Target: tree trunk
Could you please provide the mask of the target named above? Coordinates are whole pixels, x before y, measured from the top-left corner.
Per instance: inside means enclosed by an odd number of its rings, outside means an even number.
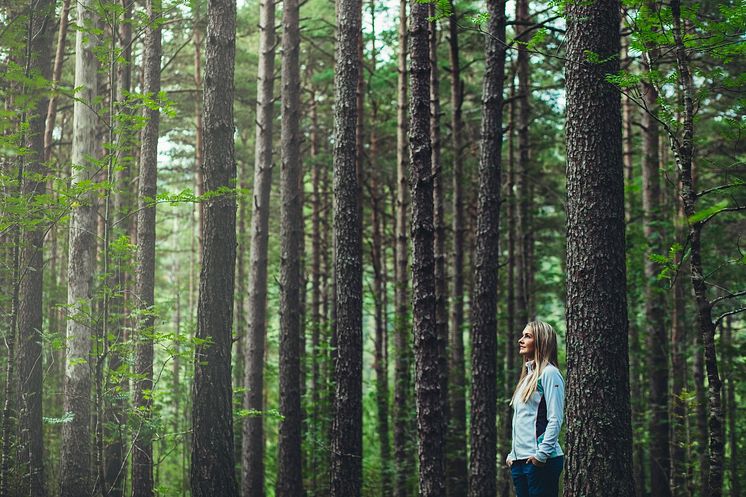
[[[690,276],[694,293],[697,311],[697,322],[704,352],[704,364],[706,369],[708,384],[707,391],[708,417],[707,421],[709,462],[707,480],[703,484],[702,497],[718,497],[722,496],[723,472],[723,438],[722,382],[719,375],[715,341],[715,324],[712,319],[712,304],[707,297],[707,284],[703,267],[701,251],[701,231],[704,225],[701,220],[689,223],[690,261]],[[673,22],[672,31],[674,39],[676,60],[683,97],[682,135],[680,139],[674,137],[672,143],[682,187],[682,200],[687,218],[691,218],[696,212],[697,194],[695,190],[692,169],[694,157],[694,114],[693,83],[682,32],[680,0],[672,0],[671,8]]]
[[[520,40],[517,50],[516,71],[518,78],[518,91],[516,95],[516,119],[515,123],[518,145],[518,155],[516,181],[517,196],[516,243],[515,303],[516,325],[522,328],[530,320],[531,290],[529,286],[530,276],[532,272],[530,247],[531,229],[529,220],[531,204],[529,178],[531,174],[529,125],[530,121],[530,80],[529,54],[526,44],[528,40],[524,39],[530,31],[528,26],[516,24],[515,28],[516,38]],[[520,23],[530,23],[529,6],[528,0],[518,0],[516,4],[516,20]]]
[[[624,226],[624,206],[621,109],[619,93],[605,78],[606,74],[618,72],[620,6],[618,2],[568,5],[567,54],[566,70],[567,90],[567,271],[568,275],[567,290],[567,459],[565,475],[565,496],[604,495],[611,497],[630,497],[634,493],[631,453],[632,432],[630,416]],[[589,52],[597,55],[603,63],[591,63],[587,60]]]
[[[336,5],[337,13],[334,134],[334,250],[336,329],[335,379],[336,387],[332,428],[331,453],[331,481],[330,496],[335,497],[359,497],[361,492],[362,464],[362,248],[358,177],[356,167],[356,136],[357,116],[356,95],[359,75],[362,69],[358,53],[361,32],[362,3],[358,0],[338,0]]]
[[[19,395],[21,412],[19,417],[21,437],[23,477],[22,491],[24,495],[45,497],[43,454],[42,398],[42,339],[41,332],[43,324],[43,246],[46,227],[42,222],[37,228],[24,230],[20,260],[21,273],[17,322],[18,334],[18,373],[20,388]],[[32,154],[27,159],[21,191],[25,201],[34,206],[37,196],[46,194],[44,135],[48,99],[44,97],[38,99],[30,117],[26,145]],[[53,32],[54,4],[51,0],[43,0],[36,5],[29,21],[29,32],[34,36],[28,41],[31,58],[28,62],[29,75],[39,75],[48,80],[52,73],[51,60]],[[31,214],[35,219],[43,213],[37,212]]]
[[[724,373],[727,379],[726,396],[727,401],[728,437],[728,442],[730,449],[729,468],[731,497],[740,497],[742,484],[739,469],[739,455],[737,425],[738,414],[737,411],[735,379],[734,369],[732,359],[736,356],[732,353],[735,351],[732,340],[733,330],[732,323],[730,318],[726,318],[723,328],[722,339],[725,355],[723,363],[728,365],[727,369]]]
[[[490,17],[485,42],[485,73],[483,82],[478,204],[474,259],[474,286],[472,300],[472,374],[469,497],[490,497],[496,495],[496,459],[497,369],[496,365],[497,345],[497,296],[499,253],[499,222],[502,134],[503,85],[505,60],[505,38],[506,34],[505,0],[488,0],[487,6]]]
[[[650,426],[650,470],[652,495],[664,497],[671,497],[670,480],[668,389],[668,339],[665,321],[665,293],[658,280],[658,266],[650,256],[663,253],[663,233],[661,227],[662,222],[660,210],[661,198],[659,172],[659,130],[657,118],[653,116],[657,111],[658,93],[652,84],[644,82],[643,89],[645,105],[648,112],[643,112],[643,149],[642,178],[643,234],[647,244],[644,267],[645,285],[645,315],[648,359],[647,370],[649,377],[650,396],[649,403],[651,409]],[[649,53],[646,62],[646,71],[656,70],[657,51]],[[648,9],[656,8],[649,4]]]
[[[395,246],[396,250],[395,277],[396,281],[395,296],[395,387],[393,413],[394,435],[395,479],[394,496],[399,497],[407,497],[410,492],[408,481],[414,467],[411,449],[411,417],[410,413],[411,365],[410,334],[409,330],[408,261],[407,226],[406,220],[408,204],[407,169],[407,71],[406,67],[407,53],[407,0],[400,0],[399,15],[399,38],[397,100],[397,166]]]
[[[138,309],[135,371],[137,379],[134,384],[134,408],[139,418],[132,449],[132,497],[149,497],[154,496],[152,430],[153,349],[153,336],[155,323],[154,295],[155,281],[156,208],[155,203],[157,191],[157,162],[160,114],[157,105],[145,107],[144,114],[146,121],[141,137],[137,224],[137,272],[134,298]],[[161,29],[159,25],[161,14],[161,0],[147,0],[146,7],[149,22],[145,34],[143,65],[144,81],[143,92],[157,103],[161,86],[160,78],[161,62]]]
[[[235,196],[231,190],[235,187],[236,173],[234,155],[233,86],[236,24],[236,6],[233,0],[209,0],[208,7],[204,103],[204,161],[202,165],[205,190],[216,195],[203,203],[202,245],[197,327],[198,344],[196,348],[193,390],[192,429],[191,488],[193,497],[206,497],[211,496],[234,497],[238,496],[234,465],[231,370],[232,319],[236,249],[235,245],[236,211]]]
[[[451,0],[451,15],[449,19],[449,48],[451,107],[451,132],[453,161],[452,168],[452,229],[453,235],[451,309],[449,339],[450,350],[448,367],[450,384],[449,393],[449,420],[447,460],[447,496],[452,497],[465,497],[468,489],[466,430],[466,390],[463,334],[464,308],[464,203],[463,199],[464,165],[462,134],[463,130],[462,110],[463,94],[463,84],[460,74],[460,63],[458,39],[458,20],[455,8]]]
[[[72,210],[70,222],[68,268],[68,309],[66,339],[66,356],[63,411],[73,415],[72,421],[62,425],[62,446],[60,471],[61,497],[79,497],[91,495],[94,488],[90,480],[91,446],[90,434],[91,348],[91,333],[92,289],[96,228],[96,215],[93,192],[87,191],[78,198],[79,205]],[[97,61],[94,52],[97,42],[95,34],[78,31],[76,35],[75,64],[75,88],[82,88],[74,104],[73,119],[73,141],[71,162],[78,167],[72,169],[72,186],[91,180],[97,168],[89,159],[97,156],[96,137],[96,127],[97,119],[94,101],[97,89]],[[90,0],[83,0],[77,4],[77,24],[95,26],[97,22],[94,5]]]
[[[63,0],[60,16],[59,25],[53,70],[52,71],[52,84],[55,88],[61,79],[64,57],[70,6],[70,0]],[[53,132],[55,127],[55,123],[57,110],[57,96],[53,93],[48,102],[48,106],[47,110],[44,134],[44,160],[47,161],[51,159],[51,151],[53,143]]]
[[[281,497],[303,496],[301,445],[301,426],[302,422],[300,380],[301,376],[300,353],[302,326],[302,298],[301,293],[303,274],[302,265],[303,212],[301,183],[302,171],[300,152],[300,69],[299,57],[300,47],[299,4],[298,0],[285,0],[283,5],[282,66],[282,119],[281,140],[282,154],[281,177],[281,258],[280,281],[280,343],[279,386],[281,419],[278,438],[279,452],[276,496]]]
[[[249,274],[248,328],[246,338],[246,351],[244,408],[250,411],[263,412],[264,361],[266,333],[267,282],[269,207],[273,165],[272,158],[273,101],[275,53],[275,2],[270,0],[263,0],[260,4],[260,28],[257,97],[257,107],[253,195],[251,223],[251,243]],[[242,470],[242,497],[264,497],[264,417],[260,414],[247,416],[243,421]]]
[[[416,404],[418,437],[419,483],[419,495],[423,497],[441,496],[445,492],[444,451],[445,431],[441,393],[442,380],[439,365],[440,348],[436,317],[436,296],[433,211],[433,185],[430,98],[431,65],[428,21],[429,5],[413,2],[410,9],[409,52],[411,57],[409,78],[411,91],[409,140],[410,144],[410,189],[412,201],[412,287]]]

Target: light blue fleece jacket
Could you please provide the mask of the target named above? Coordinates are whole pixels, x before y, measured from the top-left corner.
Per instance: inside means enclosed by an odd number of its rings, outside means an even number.
[[[558,368],[550,364],[545,367],[538,381],[537,389],[525,404],[521,399],[522,394],[528,383],[528,379],[534,368],[534,362],[530,361],[525,365],[529,373],[519,387],[513,405],[512,438],[512,449],[508,456],[510,460],[526,459],[533,456],[539,461],[544,462],[549,458],[564,455],[558,441],[564,415],[564,404],[565,390],[564,381]]]

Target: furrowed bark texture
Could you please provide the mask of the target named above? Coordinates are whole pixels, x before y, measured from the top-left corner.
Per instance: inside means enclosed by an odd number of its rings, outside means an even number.
[[[443,405],[441,401],[441,377],[439,369],[439,342],[435,310],[436,300],[434,242],[432,150],[430,128],[430,82],[431,70],[427,4],[411,2],[409,33],[410,73],[409,81],[411,90],[410,109],[411,120],[409,133],[410,151],[410,188],[412,203],[412,287],[416,400],[419,468],[419,495],[423,497],[441,496],[445,492],[444,457],[445,427],[443,423]]]
[[[203,107],[204,111],[204,161],[202,165],[205,192],[213,196],[203,204],[202,247],[197,326],[197,338],[206,341],[197,345],[195,352],[192,419],[192,454],[190,478],[192,495],[196,497],[233,497],[238,496],[234,466],[231,370],[232,317],[236,250],[236,197],[229,189],[235,188],[236,174],[233,137],[234,129],[233,116],[235,33],[236,6],[234,0],[209,0],[208,5],[208,17]]]
[[[485,44],[485,73],[483,82],[478,201],[474,259],[474,286],[472,300],[472,379],[469,484],[469,497],[491,497],[496,494],[497,394],[497,369],[496,365],[497,349],[497,295],[499,252],[499,228],[502,126],[503,86],[505,59],[505,0],[488,0],[487,6],[490,17]]]
[[[458,37],[458,26],[456,10],[451,0],[451,15],[448,22],[449,34],[450,89],[451,107],[451,134],[453,161],[452,166],[452,219],[453,247],[451,263],[452,275],[449,344],[449,424],[447,438],[446,470],[447,474],[447,496],[452,497],[465,497],[468,490],[467,450],[466,437],[466,394],[463,332],[464,308],[464,218],[463,183],[464,179],[463,166],[463,121],[462,117],[463,85],[460,74],[460,63]]]
[[[400,0],[399,13],[399,40],[397,94],[397,163],[395,245],[396,258],[395,270],[395,375],[393,416],[394,432],[395,481],[394,496],[399,497],[407,497],[410,491],[408,482],[411,477],[414,466],[413,454],[411,448],[412,426],[410,393],[411,387],[411,341],[409,328],[408,263],[407,220],[408,200],[407,172],[408,168],[407,132],[407,0]]]
[[[264,0],[260,3],[259,38],[259,58],[257,82],[257,111],[252,212],[251,221],[251,243],[249,274],[248,329],[246,339],[247,363],[245,367],[245,381],[244,408],[253,411],[263,411],[264,358],[266,327],[269,207],[273,165],[272,158],[273,101],[275,54],[275,2],[270,0]],[[242,497],[261,497],[265,496],[264,481],[264,416],[247,416],[243,421],[242,470]]]
[[[358,177],[356,169],[356,128],[357,122],[356,95],[361,66],[358,54],[361,32],[362,4],[360,0],[338,0],[336,4],[337,32],[335,82],[335,139],[333,151],[334,163],[334,248],[336,328],[335,381],[334,411],[332,424],[331,457],[331,481],[330,496],[335,497],[359,497],[361,492],[362,468],[362,244]]]
[[[153,462],[153,433],[151,427],[152,414],[153,364],[154,352],[152,335],[154,331],[155,319],[154,309],[156,224],[157,162],[160,114],[158,108],[145,107],[144,116],[147,121],[141,137],[137,223],[137,271],[134,300],[138,311],[135,373],[140,376],[134,384],[134,405],[138,418],[132,453],[132,497],[150,497],[154,495]],[[146,7],[149,23],[145,31],[145,50],[143,61],[144,92],[152,99],[157,100],[161,85],[160,79],[161,61],[161,30],[158,24],[161,13],[161,0],[147,0]]]
[[[282,150],[281,179],[281,259],[280,282],[280,362],[279,366],[280,412],[283,417],[279,432],[279,461],[276,493],[277,497],[294,497],[303,495],[301,463],[301,374],[300,351],[302,327],[302,247],[303,237],[302,172],[300,153],[300,72],[299,53],[300,49],[299,0],[286,0],[283,5],[282,112],[281,144]]]
[[[621,124],[621,104],[618,91],[605,80],[605,75],[619,70],[619,2],[613,1],[568,4],[568,58],[566,65],[567,95],[567,145],[568,155],[567,178],[567,368],[567,459],[565,473],[565,496],[572,497],[604,495],[611,497],[631,497],[634,492],[631,455],[631,430],[627,335],[623,170]],[[589,53],[597,54],[602,63],[589,60]]]
[[[35,229],[26,230],[23,236],[20,258],[22,275],[19,283],[18,330],[18,368],[20,409],[21,461],[23,478],[21,492],[25,495],[45,497],[44,479],[42,406],[42,338],[41,333],[43,322],[43,248],[45,229],[43,224]],[[46,182],[43,178],[47,171],[43,162],[45,157],[44,144],[45,120],[48,104],[48,98],[39,98],[30,117],[26,145],[31,152],[27,160],[22,186],[22,196],[32,205],[36,196],[46,195]],[[51,60],[54,20],[54,1],[42,0],[36,6],[29,23],[31,37],[29,72],[32,76],[37,74],[48,80],[52,74]],[[32,213],[36,218],[40,213]]]
[[[79,197],[77,206],[72,210],[70,222],[68,265],[68,306],[63,411],[72,413],[73,421],[62,425],[62,447],[60,469],[60,497],[81,497],[90,495],[93,488],[90,479],[91,446],[90,439],[90,400],[91,378],[90,360],[92,331],[90,321],[94,259],[96,222],[93,196],[91,192],[86,192]],[[75,87],[81,89],[74,104],[73,117],[73,140],[71,162],[76,166],[72,173],[72,185],[92,179],[95,166],[88,161],[97,155],[95,133],[97,119],[94,104],[97,87],[97,61],[93,50],[98,41],[93,34],[78,31],[76,35],[75,66]],[[96,26],[93,1],[85,0],[77,3],[77,25]]]

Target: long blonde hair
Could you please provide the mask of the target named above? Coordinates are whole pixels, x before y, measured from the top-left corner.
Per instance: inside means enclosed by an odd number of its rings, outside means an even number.
[[[520,400],[524,403],[528,401],[538,387],[538,381],[544,369],[550,364],[558,368],[557,349],[557,341],[556,334],[552,326],[545,322],[536,320],[538,321],[529,322],[524,329],[528,328],[534,333],[534,367],[529,377],[528,369],[525,364],[522,369],[520,378],[515,388],[511,401],[511,405],[515,402],[521,385],[526,381],[527,385],[523,388]]]

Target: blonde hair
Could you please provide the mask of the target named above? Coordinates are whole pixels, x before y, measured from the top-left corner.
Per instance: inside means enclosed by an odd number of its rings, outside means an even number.
[[[525,382],[527,383],[521,394],[520,398],[521,402],[526,403],[538,388],[538,381],[544,369],[550,364],[558,368],[557,349],[557,341],[556,334],[552,326],[545,322],[541,321],[534,321],[528,323],[524,329],[530,329],[534,335],[534,368],[530,375],[525,364],[522,369],[520,378],[515,388],[511,401],[511,405],[515,402],[521,386]]]

